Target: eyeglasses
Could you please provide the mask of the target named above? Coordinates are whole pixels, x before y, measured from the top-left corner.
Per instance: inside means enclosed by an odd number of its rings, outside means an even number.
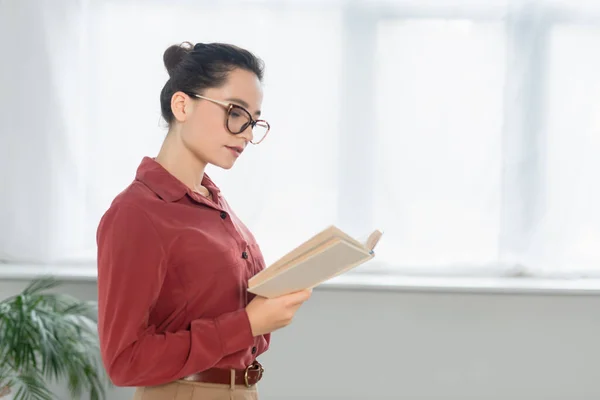
[[[263,141],[270,130],[270,126],[266,120],[254,120],[249,112],[244,108],[238,105],[231,103],[213,99],[190,92],[184,92],[190,96],[209,101],[225,108],[226,112],[225,126],[231,134],[239,134],[245,131],[250,125],[252,128],[253,138],[251,141],[252,144],[257,145]]]

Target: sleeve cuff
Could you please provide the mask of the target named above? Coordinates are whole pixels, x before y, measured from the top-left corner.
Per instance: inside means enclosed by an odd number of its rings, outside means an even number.
[[[250,323],[245,309],[241,309],[236,311],[222,315],[215,319],[215,323],[221,342],[223,354],[228,355],[252,347],[254,343],[254,339],[252,335]]]

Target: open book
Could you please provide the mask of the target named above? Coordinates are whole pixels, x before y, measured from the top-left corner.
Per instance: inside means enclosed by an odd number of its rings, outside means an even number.
[[[375,256],[374,249],[383,233],[377,230],[370,234],[365,243],[361,243],[336,227],[331,226],[314,236],[250,279],[248,283],[248,291],[261,296],[271,298],[301,290],[315,287],[321,283],[361,265]]]

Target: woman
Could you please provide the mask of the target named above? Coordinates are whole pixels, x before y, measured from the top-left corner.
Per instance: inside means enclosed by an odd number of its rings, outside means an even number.
[[[256,384],[265,372],[256,358],[268,350],[271,332],[289,324],[295,312],[310,295],[310,290],[272,299],[252,295],[246,291],[248,280],[265,267],[263,257],[253,235],[230,208],[217,186],[205,173],[205,167],[210,164],[226,169],[230,169],[249,143],[258,144],[268,134],[269,124],[259,118],[263,94],[261,87],[263,72],[262,62],[248,51],[227,44],[185,44],[169,47],[164,54],[164,62],[170,76],[160,95],[162,115],[169,125],[169,131],[157,156],[143,158],[132,183],[116,197],[100,221],[97,234],[98,260],[99,332],[103,361],[114,384],[120,386],[137,386],[135,400],[182,399],[257,399]]]

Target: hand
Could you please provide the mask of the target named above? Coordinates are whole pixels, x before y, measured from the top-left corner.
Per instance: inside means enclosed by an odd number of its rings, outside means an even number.
[[[251,327],[253,336],[259,336],[277,330],[290,324],[296,312],[303,303],[310,298],[313,289],[308,289],[271,299],[260,296],[256,296],[246,307],[247,312]]]

